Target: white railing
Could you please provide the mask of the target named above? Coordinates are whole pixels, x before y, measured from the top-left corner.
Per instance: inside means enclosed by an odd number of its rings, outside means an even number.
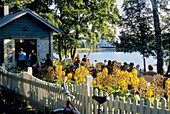
[[[21,73],[10,73],[6,71],[1,67],[0,68],[0,86],[4,88],[6,88],[5,91],[15,95],[17,99],[21,100],[30,105],[34,108],[41,112],[48,113],[52,111],[54,109],[63,107],[62,104],[64,105],[66,100],[64,97],[64,93],[63,95],[61,91],[64,89],[59,85],[50,83],[41,80],[31,75],[27,72]],[[133,104],[129,98],[126,103],[125,98],[122,98],[120,101],[118,96],[114,99],[114,95],[110,95],[110,100],[105,103],[102,105],[102,109],[104,113],[111,114],[116,113],[114,114],[119,114],[119,113],[123,114],[127,113],[129,114],[133,112],[133,114],[139,113],[142,114],[170,114],[170,110],[166,108],[166,99],[162,98],[161,103],[161,107],[158,107],[158,100],[154,100],[154,106],[151,106],[151,101],[149,100],[147,101],[147,105],[144,105],[144,101],[142,99],[138,105],[138,101],[135,99],[133,102]],[[97,95],[103,96],[103,91],[98,91],[97,89],[93,90],[93,87],[90,87],[84,84],[78,84],[76,85],[67,85],[67,89],[69,90],[71,94],[75,95],[75,99],[71,101],[78,109],[81,113],[82,114],[92,114],[92,113],[96,114],[98,105],[96,101],[92,100],[92,95]],[[107,92],[106,94],[104,96],[107,96]]]

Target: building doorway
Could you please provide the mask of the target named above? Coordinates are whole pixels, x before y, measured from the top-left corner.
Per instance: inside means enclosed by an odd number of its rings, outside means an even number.
[[[22,47],[24,49],[22,50],[26,53],[27,61],[29,59],[29,55],[32,51],[33,49],[34,51],[37,55],[37,39],[15,39],[15,61],[19,60],[18,59],[18,53]]]

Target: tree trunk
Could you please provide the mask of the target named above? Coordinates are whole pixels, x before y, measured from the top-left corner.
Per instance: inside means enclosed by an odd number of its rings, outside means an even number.
[[[77,47],[75,46],[73,50],[73,60],[75,57]]]
[[[77,45],[75,45],[72,51],[72,56],[71,54],[72,57],[73,62],[75,57],[77,47],[75,46]],[[80,31],[77,29],[76,30],[76,35],[75,39],[77,39],[78,41]],[[76,41],[76,43],[77,43],[77,42]]]
[[[93,48],[91,47],[93,46],[90,46],[90,50],[87,56],[87,58],[88,58]]]
[[[73,55],[73,48],[71,48],[70,52],[71,50],[70,54],[71,52],[71,56],[72,62],[74,58]]]
[[[67,51],[66,41],[63,43],[65,43],[64,47],[63,45],[64,49],[65,58],[67,58]]]
[[[157,7],[156,4],[156,0],[151,0],[153,10],[154,24],[155,31],[156,41],[157,56],[157,70],[158,74],[161,74],[162,76],[163,72],[163,53],[162,48],[163,50],[162,45],[161,31],[160,27],[159,18]]]
[[[74,60],[76,52],[76,46],[73,48],[71,48],[71,58],[74,64]]]
[[[143,53],[143,60],[144,68],[144,72],[146,72],[146,66],[145,57]]]
[[[61,36],[59,36],[58,45],[58,50],[59,56],[59,60],[62,61],[62,57],[61,44]]]

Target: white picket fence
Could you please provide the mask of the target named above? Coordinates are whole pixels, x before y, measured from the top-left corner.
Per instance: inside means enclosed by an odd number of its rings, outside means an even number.
[[[66,100],[63,93],[62,92],[63,88],[59,85],[46,82],[39,79],[31,75],[27,72],[21,73],[12,73],[5,71],[1,66],[0,69],[0,86],[4,88],[6,88],[5,91],[11,93],[16,96],[17,99],[21,100],[30,105],[34,108],[44,113],[50,113],[53,109],[60,108],[64,106]],[[170,114],[170,110],[166,108],[166,99],[163,98],[161,101],[161,107],[158,107],[158,101],[159,100],[155,99],[154,104],[154,106],[151,106],[151,101],[149,100],[147,101],[147,105],[144,105],[144,101],[142,99],[138,105],[138,101],[135,99],[133,102],[133,104],[129,98],[126,103],[125,98],[122,98],[120,101],[118,96],[114,99],[114,95],[110,95],[110,100],[103,104],[102,107],[103,112],[107,114],[123,114],[127,113],[128,114],[132,113],[134,114],[138,113],[143,114]],[[88,85],[84,84],[79,84],[75,85],[68,85],[67,88],[70,92],[71,94],[75,96],[75,100],[71,99],[72,103],[76,106],[81,113],[82,114],[97,114],[97,109],[98,105],[96,101],[92,100],[92,95],[103,96],[107,96],[107,93],[104,95],[102,91],[98,91],[97,89],[93,90],[93,87],[89,87]]]

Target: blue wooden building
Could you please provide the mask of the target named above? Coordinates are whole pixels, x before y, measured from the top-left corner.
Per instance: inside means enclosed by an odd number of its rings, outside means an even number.
[[[20,48],[23,48],[24,52],[26,52],[28,59],[28,57],[32,50],[36,51],[38,62],[43,62],[46,56],[46,53],[49,53],[52,58],[53,56],[53,34],[63,34],[63,32],[55,26],[50,23],[40,16],[31,10],[30,9],[26,9],[24,10],[11,15],[6,14],[6,15],[0,18],[0,65],[3,63],[16,63],[18,54]]]

